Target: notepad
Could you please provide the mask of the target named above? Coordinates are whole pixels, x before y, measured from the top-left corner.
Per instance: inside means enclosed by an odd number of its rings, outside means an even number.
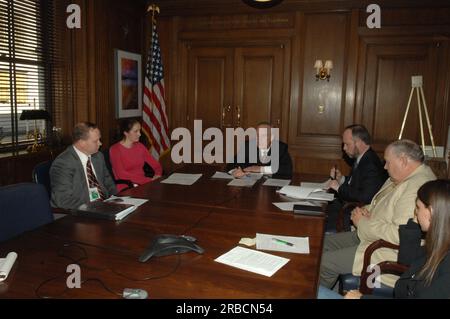
[[[225,179],[230,180],[235,178],[230,174],[225,172],[216,171],[214,175],[210,178],[219,179]]]
[[[256,247],[257,249],[287,252],[303,254],[310,254],[309,243],[309,237],[299,237],[278,235],[264,234],[256,233]]]
[[[255,250],[237,246],[231,250],[215,259],[215,261],[221,263],[237,268],[260,274],[265,276],[270,277],[285,265],[290,259],[285,258],[266,253],[260,252]]]

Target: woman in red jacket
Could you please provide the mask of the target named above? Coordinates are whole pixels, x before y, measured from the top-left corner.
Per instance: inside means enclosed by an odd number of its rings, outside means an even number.
[[[138,141],[141,135],[141,125],[137,119],[126,119],[121,124],[122,141],[118,142],[111,146],[110,151],[110,159],[114,175],[116,179],[130,180],[136,186],[150,182],[159,178],[162,174],[162,168],[159,162],[151,156],[146,147]],[[144,170],[143,168],[145,163],[149,164],[152,168],[154,172],[153,178],[145,176]],[[119,192],[127,186],[119,184],[117,187]]]

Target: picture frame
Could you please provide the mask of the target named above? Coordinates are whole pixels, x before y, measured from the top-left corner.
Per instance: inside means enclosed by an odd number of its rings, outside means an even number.
[[[115,61],[115,80],[116,102],[116,118],[120,118],[137,117],[142,116],[142,58],[140,54],[125,51],[117,49],[116,48],[114,53]]]

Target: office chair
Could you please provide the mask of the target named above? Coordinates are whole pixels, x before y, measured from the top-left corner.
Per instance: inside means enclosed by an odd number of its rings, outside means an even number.
[[[0,201],[2,208],[0,211],[0,242],[4,241],[28,231],[32,230],[49,223],[54,220],[50,205],[48,194],[44,186],[40,184],[30,183],[21,183],[0,187]]]
[[[47,191],[49,199],[51,196],[51,189],[50,176],[49,172],[52,164],[52,160],[48,161],[42,162],[36,165],[33,170],[32,175],[32,179],[35,183],[44,185]]]
[[[371,273],[366,271],[371,262],[371,257],[374,251],[380,248],[389,248],[398,250],[400,246],[380,239],[374,242],[366,248],[364,255],[364,261],[361,276],[355,276],[352,274],[345,274],[340,276],[339,281],[339,292],[343,295],[346,291],[353,290],[358,290],[364,294],[373,294],[379,296],[391,298],[393,297],[393,288],[385,285],[381,283],[380,288],[373,288],[368,286],[368,280]],[[380,268],[380,274],[391,274],[399,276],[408,269],[408,265],[403,264],[396,261],[384,261],[376,265]]]
[[[119,184],[123,184],[127,185],[127,188],[126,188],[121,191],[125,191],[126,190],[134,187],[133,183],[129,180],[120,179],[116,179],[114,174],[113,171],[110,159],[109,148],[105,150],[103,150],[101,151],[104,157],[105,163],[108,170],[116,185]]]

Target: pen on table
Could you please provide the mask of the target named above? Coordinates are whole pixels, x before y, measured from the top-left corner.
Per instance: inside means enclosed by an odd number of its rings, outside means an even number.
[[[294,244],[280,239],[274,238],[272,238],[273,241],[284,244],[290,246],[294,246]]]

